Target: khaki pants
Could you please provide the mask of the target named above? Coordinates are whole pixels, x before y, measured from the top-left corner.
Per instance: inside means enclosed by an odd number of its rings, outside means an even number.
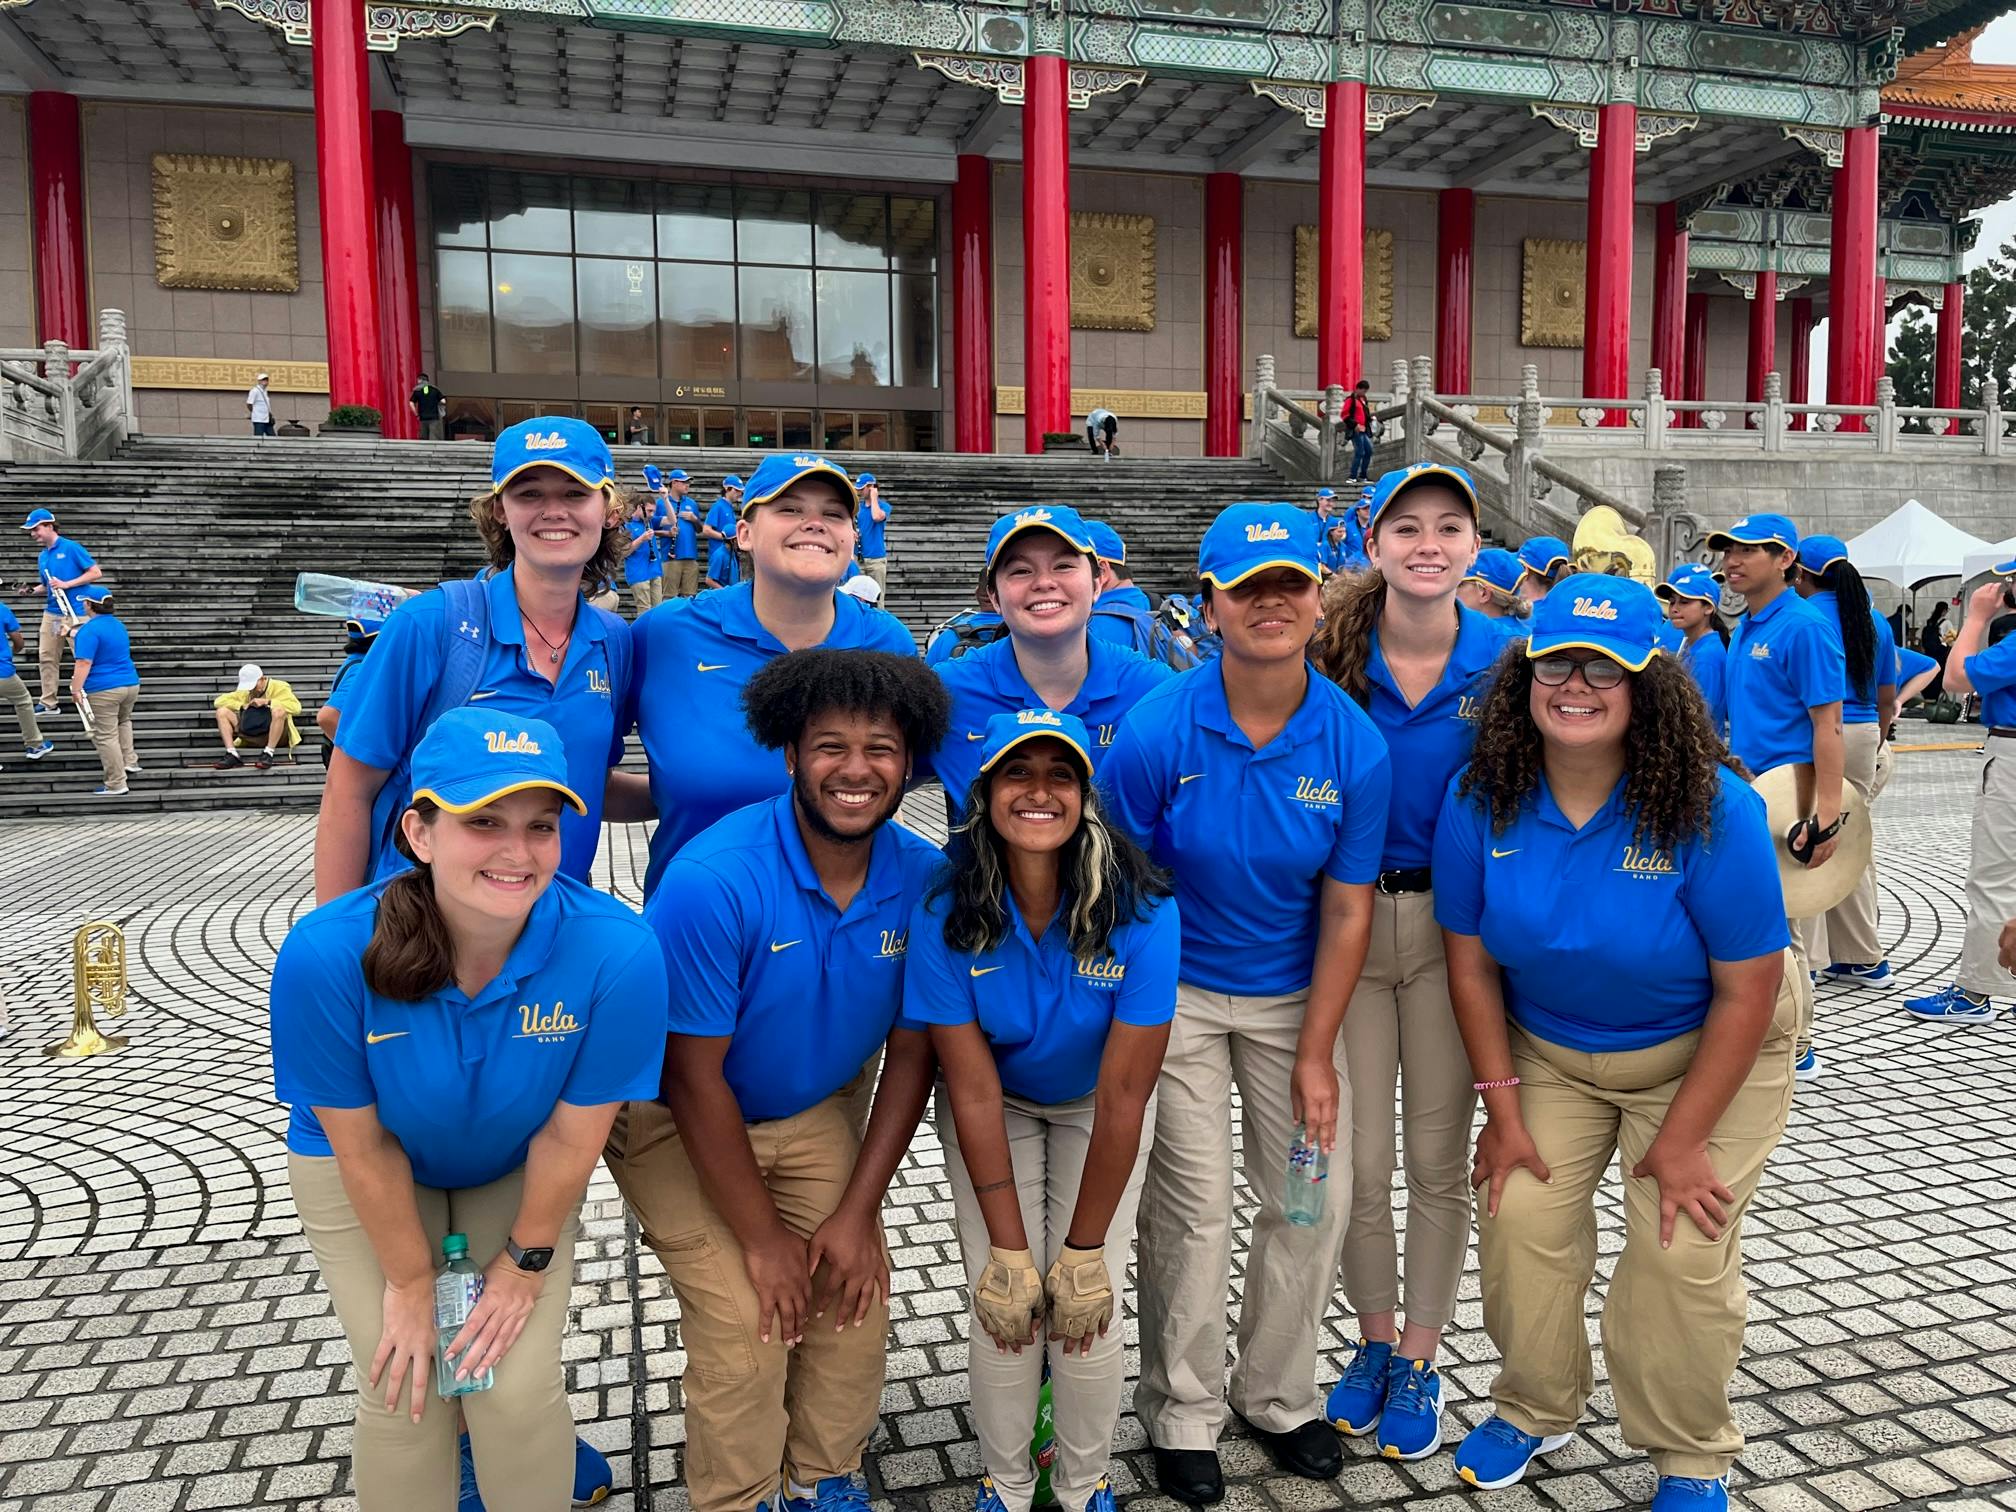
[[[640,616],[663,601],[663,576],[639,581],[628,585],[636,615]]]
[[[875,1306],[862,1326],[836,1330],[831,1318],[809,1322],[802,1343],[788,1349],[779,1336],[762,1343],[756,1297],[739,1243],[707,1197],[670,1113],[657,1102],[632,1102],[618,1116],[605,1157],[649,1244],[663,1263],[680,1303],[680,1339],[688,1357],[682,1383],[687,1429],[686,1477],[693,1512],[745,1512],[776,1498],[780,1471],[803,1486],[856,1471],[879,1415],[888,1327],[886,1299]],[[837,1207],[858,1155],[872,1077],[866,1072],[849,1087],[796,1116],[746,1126],[758,1168],[783,1223],[806,1240]]]
[[[44,738],[34,712],[34,701],[26,684],[18,674],[12,674],[0,679],[0,700],[11,705],[22,734],[24,748],[32,751],[43,743]]]
[[[454,1512],[459,1484],[456,1403],[440,1400],[430,1375],[420,1424],[384,1406],[384,1379],[374,1394],[366,1378],[382,1334],[385,1279],[377,1257],[341,1183],[335,1158],[288,1155],[288,1171],[294,1202],[349,1345],[358,1392],[351,1453],[359,1512]],[[567,1506],[573,1479],[574,1431],[564,1384],[561,1350],[570,1297],[579,1220],[571,1216],[563,1227],[542,1291],[522,1333],[495,1371],[493,1389],[458,1398],[470,1437],[480,1492],[489,1512],[549,1512]],[[501,1251],[520,1206],[523,1169],[485,1186],[457,1191],[415,1186],[421,1222],[435,1256],[447,1232],[467,1234],[471,1259],[482,1267]]]
[[[1057,1459],[1051,1483],[1064,1512],[1081,1512],[1109,1466],[1125,1372],[1121,1297],[1154,1128],[1154,1101],[1150,1098],[1135,1164],[1105,1237],[1106,1259],[1116,1290],[1114,1322],[1088,1353],[1065,1354],[1060,1346],[1040,1344],[1017,1353],[996,1349],[976,1317],[969,1319],[968,1363],[972,1408],[984,1468],[1010,1512],[1029,1512],[1038,1477],[1029,1452],[1047,1347],[1053,1385]],[[1004,1093],[1005,1126],[1023,1220],[1038,1271],[1046,1275],[1068,1236],[1094,1126],[1094,1097],[1046,1107]],[[943,1142],[970,1295],[989,1261],[990,1236],[961,1154],[946,1090],[941,1083],[936,1098],[936,1123]]]
[[[1971,855],[1966,881],[1967,921],[1957,981],[1966,991],[2007,999],[2016,989],[2016,984],[1998,962],[1998,938],[2003,925],[2016,917],[2016,737],[1991,735],[1986,741],[1984,766],[1973,815]]]
[[[41,619],[38,638],[38,652],[42,703],[55,708],[61,689],[61,662],[70,648],[64,632],[66,621],[58,615],[45,612]]]
[[[1813,966],[1820,968],[1832,963],[1872,965],[1884,958],[1878,935],[1877,872],[1874,855],[1851,895],[1820,918],[1806,922],[1807,932],[1803,943]],[[1871,805],[1880,732],[1879,725],[1872,723],[1844,725],[1844,778],[1866,802]]]
[[[1477,1097],[1470,1067],[1450,1003],[1442,936],[1434,918],[1432,893],[1390,895],[1374,891],[1371,949],[1346,1013],[1342,1037],[1351,1081],[1351,1212],[1342,1253],[1342,1276],[1349,1304],[1359,1316],[1395,1311],[1399,1305],[1398,1258],[1391,1190],[1395,1163],[1394,1110],[1398,1082],[1407,1189],[1406,1322],[1439,1330],[1451,1323],[1470,1233],[1470,1130]]]
[[[699,561],[690,559],[675,559],[666,565],[667,580],[665,597],[693,597],[698,591],[699,579]]]
[[[1284,1210],[1284,1172],[1294,1127],[1288,1086],[1307,996],[1235,997],[1179,982],[1176,1014],[1158,1085],[1157,1125],[1141,1209],[1140,1292],[1141,1372],[1134,1403],[1153,1443],[1165,1449],[1213,1449],[1229,1405],[1256,1427],[1283,1432],[1322,1416],[1315,1380],[1317,1330],[1327,1306],[1351,1204],[1349,1152],[1342,1140],[1332,1157],[1323,1221],[1309,1229],[1288,1224]],[[1241,1095],[1242,1148],[1247,1181],[1259,1201],[1248,1252],[1237,1333],[1238,1363],[1224,1385],[1233,1190],[1231,1102],[1235,1084]],[[1351,1129],[1351,1095],[1341,1038],[1332,1058],[1340,1081],[1339,1130]]]
[[[884,593],[886,593],[887,581],[887,557],[863,558],[860,565],[864,574],[873,580]]]
[[[1655,1138],[1700,1042],[1699,1030],[1638,1051],[1588,1055],[1546,1042],[1509,1027],[1521,1112],[1552,1180],[1544,1184],[1523,1168],[1507,1179],[1495,1220],[1479,1194],[1478,1223],[1484,1326],[1505,1361],[1490,1390],[1499,1414],[1527,1433],[1548,1436],[1572,1430],[1595,1386],[1583,1306],[1597,1257],[1596,1189],[1615,1159],[1628,1174]],[[1670,1249],[1659,1246],[1659,1186],[1651,1179],[1624,1177],[1625,1237],[1603,1312],[1601,1333],[1622,1435],[1627,1443],[1648,1453],[1660,1474],[1714,1478],[1726,1472],[1745,1442],[1731,1412],[1727,1386],[1740,1358],[1747,1308],[1740,1249],[1741,1222],[1769,1155],[1781,1137],[1792,1104],[1796,999],[1782,982],[1776,1010],[1754,1068],[1717,1125],[1707,1147],[1714,1170],[1736,1198],[1729,1225],[1714,1242],[1680,1214]]]
[[[139,689],[137,685],[87,694],[91,715],[90,736],[100,762],[105,786],[117,789],[127,786],[127,768],[139,765],[133,737],[132,716]]]

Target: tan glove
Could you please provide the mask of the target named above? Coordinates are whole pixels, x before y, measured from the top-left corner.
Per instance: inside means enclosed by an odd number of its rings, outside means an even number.
[[[1048,1272],[1044,1288],[1048,1306],[1051,1337],[1069,1340],[1087,1340],[1103,1331],[1114,1315],[1114,1294],[1102,1247],[1077,1249],[1066,1244]]]
[[[1036,1322],[1044,1310],[1043,1285],[1029,1249],[1008,1250],[990,1246],[989,1259],[974,1290],[974,1310],[987,1334],[1001,1344],[1015,1347],[1034,1342]]]

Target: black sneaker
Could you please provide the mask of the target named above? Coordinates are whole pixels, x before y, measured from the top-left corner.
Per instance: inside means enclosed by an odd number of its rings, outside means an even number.
[[[225,750],[213,764],[213,770],[227,770],[238,769],[244,765],[243,759],[235,751]]]

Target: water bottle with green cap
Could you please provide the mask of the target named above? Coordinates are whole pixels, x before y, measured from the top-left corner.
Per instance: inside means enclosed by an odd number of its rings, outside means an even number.
[[[483,1290],[483,1275],[469,1257],[467,1237],[459,1232],[446,1235],[443,1242],[444,1265],[436,1276],[434,1302],[437,1335],[436,1376],[438,1393],[446,1399],[491,1389],[494,1383],[494,1370],[456,1380],[457,1362],[449,1360],[446,1352],[471,1315]]]

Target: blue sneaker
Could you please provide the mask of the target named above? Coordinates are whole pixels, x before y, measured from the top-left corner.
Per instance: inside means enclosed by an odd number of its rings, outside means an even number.
[[[975,1503],[975,1512],[1006,1512],[1005,1503],[999,1495],[990,1477],[983,1476],[976,1492]],[[1102,1478],[1101,1489],[1105,1490],[1105,1483]],[[1108,1492],[1108,1506],[1110,1507],[1110,1492]]]
[[[578,1507],[592,1506],[607,1498],[613,1486],[613,1474],[607,1458],[598,1450],[577,1435],[575,1443],[574,1477],[572,1495],[573,1504]]]
[[[788,1483],[782,1505],[789,1512],[869,1512],[870,1494],[865,1479],[858,1474],[822,1478],[816,1484],[810,1497],[790,1495]],[[983,1480],[983,1492],[991,1493],[991,1481]]]
[[[1505,1489],[1521,1480],[1533,1458],[1557,1451],[1573,1441],[1573,1433],[1541,1437],[1528,1434],[1496,1414],[1469,1432],[1454,1454],[1454,1465],[1461,1480],[1481,1490]]]
[[[1705,1478],[1661,1475],[1650,1512],[1724,1512],[1729,1504],[1726,1477]]]
[[[1441,1421],[1444,1395],[1442,1379],[1429,1361],[1394,1358],[1376,1442],[1380,1452],[1386,1458],[1408,1461],[1420,1460],[1436,1452],[1442,1443]]]
[[[25,748],[24,753],[26,759],[33,761],[41,759],[55,750],[54,742],[45,738],[39,745]]]
[[[1117,1503],[1107,1479],[1103,1476],[1087,1501],[1085,1512],[1117,1512]]]
[[[1353,1436],[1362,1436],[1377,1427],[1387,1402],[1389,1378],[1394,1357],[1394,1344],[1361,1339],[1339,1382],[1331,1389],[1326,1402],[1325,1416],[1338,1431]]]
[[[1871,965],[1844,963],[1832,963],[1825,968],[1824,974],[1829,980],[1847,981],[1880,982],[1888,980],[1891,974],[1890,966],[1886,958]]]
[[[459,1482],[457,1512],[484,1512],[484,1506],[476,1483],[471,1445],[468,1434],[464,1431],[459,1440]]]
[[[1824,1070],[1824,1063],[1817,1055],[1811,1045],[1795,1062],[1794,1069],[1795,1081],[1806,1082],[1818,1079]]]
[[[1906,1011],[1923,1020],[1948,1024],[1988,1023],[1997,1020],[2002,1012],[1989,998],[1968,993],[1956,983],[1923,997],[1907,1000],[1904,1004]]]

